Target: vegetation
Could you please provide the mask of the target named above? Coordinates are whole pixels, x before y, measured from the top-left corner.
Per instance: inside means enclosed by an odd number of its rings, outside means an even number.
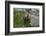
[[[25,12],[23,11],[18,11],[18,10],[14,8],[13,10],[14,10],[13,16],[14,14],[13,18],[15,18],[13,20],[14,28],[19,27],[33,27],[35,26],[31,24],[37,24],[35,21],[37,21],[32,19],[31,21],[30,19],[32,18],[29,19],[28,17],[24,18],[25,14]],[[33,20],[33,21],[35,22],[30,22]],[[27,18],[28,18],[28,19],[27,20]]]

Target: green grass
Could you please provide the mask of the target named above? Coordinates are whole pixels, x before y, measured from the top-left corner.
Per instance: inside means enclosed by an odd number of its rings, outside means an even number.
[[[25,13],[21,11],[14,11],[14,17],[13,15],[14,19],[13,21],[14,23],[14,27],[29,27],[30,25],[27,21],[27,24],[24,23],[23,15],[24,17]]]

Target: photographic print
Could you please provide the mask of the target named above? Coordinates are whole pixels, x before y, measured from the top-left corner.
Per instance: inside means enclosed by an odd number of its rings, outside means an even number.
[[[19,28],[26,27],[39,27],[39,9],[37,8],[13,8],[13,26],[14,28],[18,28],[21,27]]]
[[[22,34],[26,34],[33,33],[31,34],[36,33],[44,33],[44,3],[40,3],[30,2],[23,2],[11,1],[5,1],[5,35],[11,35]]]

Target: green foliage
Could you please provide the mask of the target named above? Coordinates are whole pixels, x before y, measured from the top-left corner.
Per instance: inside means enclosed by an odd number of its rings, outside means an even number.
[[[14,27],[29,27],[30,25],[28,21],[24,21],[23,16],[26,14],[22,11],[14,11],[14,22],[13,20],[14,24]],[[25,22],[27,23],[24,23]]]

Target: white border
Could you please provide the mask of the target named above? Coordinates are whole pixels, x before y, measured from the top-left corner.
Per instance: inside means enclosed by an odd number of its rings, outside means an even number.
[[[42,6],[38,6],[32,5],[34,6],[30,5],[22,5],[14,4],[10,4],[10,32],[14,32],[23,31],[35,31],[39,30],[37,31],[42,30]],[[40,27],[34,27],[22,28],[13,28],[13,8],[39,8],[39,16],[40,14],[39,19],[39,23]]]

